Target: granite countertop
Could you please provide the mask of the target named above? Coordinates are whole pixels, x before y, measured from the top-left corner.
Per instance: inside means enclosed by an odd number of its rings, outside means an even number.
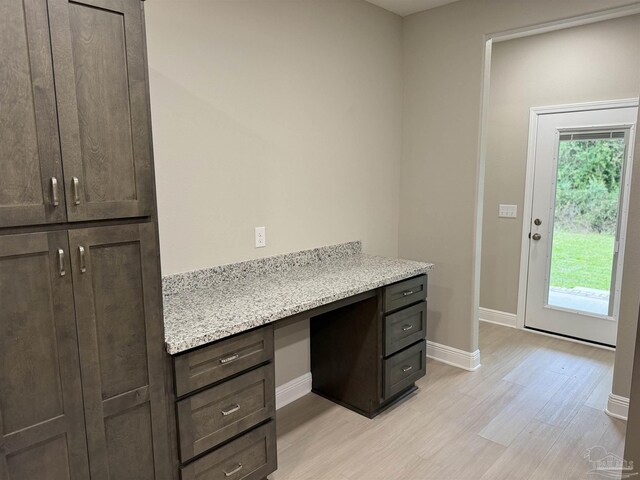
[[[414,276],[427,273],[433,268],[433,264],[362,254],[360,241],[301,252],[166,277],[163,280],[165,338],[167,353],[175,354],[323,305]]]

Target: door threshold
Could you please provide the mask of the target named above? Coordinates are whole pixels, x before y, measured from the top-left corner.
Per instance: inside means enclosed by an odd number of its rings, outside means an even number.
[[[531,327],[525,325],[522,329],[546,336],[552,337],[586,345],[611,351],[615,351],[616,347],[611,345],[599,342],[587,340],[571,336],[543,330]]]

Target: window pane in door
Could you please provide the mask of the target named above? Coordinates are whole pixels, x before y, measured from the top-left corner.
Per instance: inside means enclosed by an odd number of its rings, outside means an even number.
[[[559,142],[550,269],[546,305],[598,315],[611,315],[612,282],[616,257],[615,249],[618,226],[621,181],[625,151],[624,132],[586,132],[562,134]]]

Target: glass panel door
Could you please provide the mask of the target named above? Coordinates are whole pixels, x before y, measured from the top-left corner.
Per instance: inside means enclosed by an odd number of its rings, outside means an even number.
[[[553,221],[546,303],[548,307],[563,309],[599,316],[612,316],[617,252],[621,190],[627,135],[627,131],[560,132],[557,153],[556,175],[552,217]]]

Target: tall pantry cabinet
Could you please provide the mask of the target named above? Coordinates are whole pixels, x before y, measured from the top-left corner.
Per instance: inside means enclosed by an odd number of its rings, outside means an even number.
[[[169,479],[170,457],[165,390],[164,351],[160,280],[143,13],[141,0],[0,0],[0,480],[69,479],[129,480]]]

